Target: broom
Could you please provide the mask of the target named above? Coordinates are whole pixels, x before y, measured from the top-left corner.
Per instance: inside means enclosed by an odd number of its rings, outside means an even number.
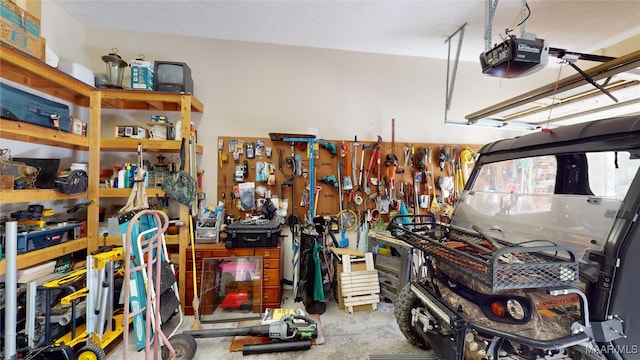
[[[198,296],[197,284],[196,263],[195,251],[194,230],[194,225],[192,216],[190,214],[189,218],[190,222],[190,241],[192,256],[192,262],[193,270],[192,268],[193,278],[193,286],[194,296],[192,301],[192,305],[194,313],[193,325],[192,330],[201,330],[201,324],[199,316],[199,306],[200,304]]]

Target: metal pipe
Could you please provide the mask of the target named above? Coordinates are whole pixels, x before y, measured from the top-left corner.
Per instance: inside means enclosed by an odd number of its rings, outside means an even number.
[[[17,318],[17,221],[10,221],[5,223],[5,254],[6,258],[5,263],[6,270],[5,275],[5,314],[4,337],[4,353],[5,359],[11,360],[16,358],[16,346],[17,332],[16,328]]]

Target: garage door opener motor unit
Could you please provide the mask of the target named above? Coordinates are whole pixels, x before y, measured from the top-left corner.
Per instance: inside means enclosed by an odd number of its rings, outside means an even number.
[[[549,47],[546,40],[535,38],[535,36],[518,38],[511,34],[504,42],[498,44],[492,49],[480,54],[480,60],[483,74],[504,78],[511,78],[523,76],[532,73],[541,69],[547,65],[549,53]]]

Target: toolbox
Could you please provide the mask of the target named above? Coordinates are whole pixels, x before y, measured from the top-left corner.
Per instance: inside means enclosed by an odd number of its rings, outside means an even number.
[[[69,240],[75,239],[81,225],[80,223],[66,223],[63,225],[53,225],[29,231],[18,232],[17,237],[17,253],[19,254],[48,247],[62,243]],[[0,235],[3,246],[5,245],[5,234]]]
[[[277,246],[278,240],[281,230],[281,224],[279,220],[275,218],[271,220],[264,219],[248,221],[237,221],[229,224],[226,231],[228,236],[225,246],[228,248],[257,247],[273,247]]]
[[[0,107],[0,117],[6,119],[20,121],[33,124],[55,129],[67,132],[71,132],[71,124],[69,106],[23,91],[3,83],[0,83],[0,98],[2,98],[2,103]]]

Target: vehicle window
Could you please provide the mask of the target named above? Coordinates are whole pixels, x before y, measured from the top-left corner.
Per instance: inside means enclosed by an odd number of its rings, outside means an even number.
[[[638,169],[640,161],[628,153],[603,152],[584,154],[565,154],[557,156],[545,156],[508,160],[482,165],[473,181],[472,187],[464,192],[456,205],[452,219],[452,225],[468,229],[478,226],[497,238],[513,243],[522,243],[543,240],[572,247],[580,253],[588,249],[601,250],[623,199]]]
[[[521,194],[553,194],[557,169],[557,162],[555,156],[542,156],[537,157],[509,160],[485,165],[481,168],[473,189],[488,192],[497,192]]]
[[[640,159],[633,159],[630,153],[626,152],[605,152],[601,153],[588,153],[587,157],[589,165],[589,176],[591,189],[596,196],[609,197],[622,200],[626,194],[637,171],[640,164]]]

